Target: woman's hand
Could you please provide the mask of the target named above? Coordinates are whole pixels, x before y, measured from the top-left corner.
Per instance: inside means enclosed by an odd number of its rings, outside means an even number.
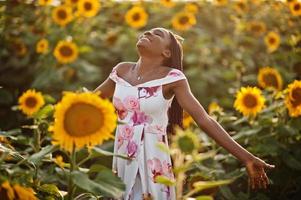
[[[257,187],[266,189],[268,184],[269,184],[269,180],[264,170],[266,167],[266,169],[270,169],[275,168],[275,165],[271,165],[260,159],[257,157],[255,157],[250,160],[248,160],[245,164],[249,177],[248,181],[248,185],[252,187],[252,189],[255,189]]]

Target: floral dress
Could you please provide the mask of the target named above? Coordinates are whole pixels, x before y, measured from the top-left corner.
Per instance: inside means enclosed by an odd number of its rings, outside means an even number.
[[[176,199],[174,186],[166,186],[155,181],[156,176],[161,175],[174,179],[170,155],[165,153],[157,147],[157,143],[161,142],[168,146],[166,131],[168,123],[168,109],[171,105],[174,96],[168,100],[164,98],[162,90],[162,85],[181,80],[186,78],[183,72],[177,69],[173,68],[165,77],[148,81],[137,85],[132,85],[117,74],[115,66],[108,77],[115,82],[115,89],[112,101],[118,115],[118,121],[123,123],[117,125],[116,129],[114,147],[114,153],[124,154],[132,159],[128,160],[114,156],[112,168],[123,181],[126,185],[125,193],[122,199],[127,200],[137,199],[172,200]]]

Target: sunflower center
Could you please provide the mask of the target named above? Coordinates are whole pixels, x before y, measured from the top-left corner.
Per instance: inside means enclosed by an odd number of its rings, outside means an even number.
[[[57,16],[61,19],[66,19],[67,17],[67,12],[66,14],[65,10],[60,10],[57,12]]]
[[[179,20],[180,24],[187,24],[189,20],[190,19],[186,16],[182,16],[182,18],[181,16]]]
[[[240,2],[239,1],[238,6],[239,8],[243,10],[245,9],[245,4]]]
[[[278,88],[278,83],[277,79],[274,74],[269,73],[267,74],[264,76],[263,75],[263,80],[266,85],[268,86],[272,86],[276,88]]]
[[[301,104],[301,88],[297,88],[293,90],[292,93],[292,99],[293,97],[292,104],[295,106],[297,106]]]
[[[85,2],[84,5],[85,10],[89,11],[90,10],[92,9],[92,6],[90,2]]]
[[[274,37],[270,37],[272,38],[269,38],[269,42],[270,44],[274,44],[276,41]]]
[[[245,96],[243,100],[245,106],[249,108],[252,108],[256,106],[257,104],[257,100],[252,94],[249,94],[245,95]]]
[[[98,131],[103,125],[103,115],[102,111],[98,108],[89,104],[85,103],[74,103],[66,112],[64,122],[64,127],[68,134],[72,136],[76,136],[77,137],[90,135]]]
[[[36,98],[32,97],[28,97],[28,99],[27,97],[25,102],[26,106],[32,108],[36,106],[37,102]]]
[[[71,56],[73,52],[71,48],[67,46],[62,46],[59,51],[60,51],[61,55],[66,56],[64,57],[68,57]]]
[[[140,18],[140,14],[139,13],[135,13],[132,18],[133,18],[134,21],[138,21]]]
[[[72,3],[77,3],[79,1],[77,0],[71,0]]]
[[[301,7],[300,4],[295,4],[294,6],[294,10],[297,11],[299,11]]]
[[[255,32],[263,32],[264,29],[262,25],[258,24],[254,24],[252,27],[252,30]]]

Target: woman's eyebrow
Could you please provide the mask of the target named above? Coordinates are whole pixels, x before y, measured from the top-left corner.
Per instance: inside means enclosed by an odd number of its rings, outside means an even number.
[[[155,31],[154,29],[154,33],[156,31],[160,33],[163,38],[164,36],[164,34],[161,30],[157,29]]]

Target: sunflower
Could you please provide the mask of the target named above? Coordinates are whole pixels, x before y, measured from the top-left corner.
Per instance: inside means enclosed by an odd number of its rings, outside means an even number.
[[[254,35],[258,37],[259,36],[260,36],[266,32],[266,27],[265,23],[264,23],[260,21],[251,21],[248,23],[247,30],[250,32],[254,34]]]
[[[252,116],[254,117],[258,113],[265,107],[264,102],[265,104],[265,100],[264,96],[262,96],[260,88],[247,86],[248,87],[243,87],[237,92],[236,97],[234,104],[235,109],[242,113],[245,116]]]
[[[112,46],[117,42],[118,38],[118,33],[113,31],[110,31],[106,34],[105,39],[105,43],[109,45],[110,46]]]
[[[296,1],[291,3],[290,2],[289,7],[291,12],[293,16],[301,16],[301,2]]]
[[[55,146],[57,144],[69,152],[72,152],[74,144],[74,151],[85,146],[89,148],[98,144],[102,144],[103,141],[114,137],[111,133],[116,128],[117,118],[114,107],[109,100],[100,98],[96,93],[90,93],[88,92],[82,93],[64,92],[62,100],[55,106],[54,123],[48,130],[53,131],[52,142]]]
[[[181,31],[185,31],[192,27],[192,26],[196,24],[196,20],[195,15],[187,12],[178,12],[172,19],[172,26],[176,29]]]
[[[189,3],[185,4],[184,10],[187,12],[194,14],[198,14],[197,13],[199,9],[197,4],[195,3]]]
[[[99,0],[79,0],[77,4],[78,14],[85,17],[94,17],[99,12],[101,5]]]
[[[240,1],[236,1],[234,4],[234,9],[235,9],[237,13],[241,13],[249,11],[248,10],[248,6],[246,1],[244,0],[238,0]]]
[[[136,28],[140,28],[145,26],[147,22],[148,18],[148,14],[145,11],[143,7],[139,6],[133,6],[130,10],[129,9],[125,15],[125,19],[126,23],[130,25],[131,27]]]
[[[257,78],[257,80],[259,84],[260,87],[265,88],[273,88],[277,90],[282,90],[283,81],[282,80],[280,73],[274,68],[270,67],[266,66],[268,67],[264,67],[260,68]]]
[[[208,107],[208,111],[209,115],[211,115],[215,112],[220,112],[224,109],[223,108],[219,106],[216,102],[211,102]]]
[[[160,0],[160,3],[164,6],[170,8],[175,6],[175,2],[172,0]]]
[[[218,6],[223,6],[227,4],[228,4],[228,0],[215,0],[214,3]]]
[[[190,129],[189,128],[184,130],[179,127],[180,126],[175,126],[175,130],[176,134],[173,138],[172,146],[179,149],[184,153],[186,154],[190,154],[197,151],[200,147],[200,143],[198,138],[196,134]]]
[[[39,110],[45,103],[44,99],[41,92],[36,92],[35,89],[29,89],[20,96],[18,100],[19,104],[19,108],[22,112],[28,116],[31,116]]]
[[[77,71],[73,68],[68,66],[68,68],[67,66],[63,72],[63,79],[68,82],[69,81],[73,80],[76,76],[77,75]]]
[[[193,118],[192,118],[190,114],[185,111],[183,113],[183,126],[184,128],[188,128],[191,124],[195,123]]]
[[[297,117],[301,115],[301,81],[299,80],[295,80],[294,82],[289,84],[287,88],[287,92],[288,92],[285,98],[285,103],[291,117]]]
[[[72,6],[77,6],[77,2],[78,4],[79,0],[65,0],[64,3],[65,5]]]
[[[27,52],[27,48],[24,42],[20,40],[16,40],[13,44],[13,49],[17,55],[21,57],[25,55]]]
[[[46,6],[51,4],[53,0],[39,0],[38,3],[40,6]]]
[[[287,5],[288,4],[296,2],[298,0],[286,0]]]
[[[36,46],[36,51],[37,53],[41,53],[44,54],[48,52],[49,43],[48,40],[47,40],[43,38],[44,39],[39,40]]]
[[[65,26],[73,20],[72,8],[69,6],[65,5],[61,5],[53,9],[52,13],[52,17],[53,21],[61,26]]]
[[[37,200],[37,196],[36,198],[35,193],[33,189],[31,188],[24,187],[19,185],[20,184],[17,184],[13,185],[13,187],[17,197],[18,197],[17,199],[35,200]]]
[[[0,194],[1,198],[5,199],[6,200],[14,200],[15,198],[14,190],[13,189],[9,182],[7,180],[3,182],[0,187]]]
[[[58,62],[66,64],[66,63],[70,63],[76,60],[78,56],[78,48],[76,44],[70,41],[59,41],[54,50],[54,55],[58,61]]]
[[[66,167],[70,167],[70,164],[69,163],[65,163],[63,160],[63,157],[61,155],[57,155],[54,160],[54,164],[55,162],[60,168],[64,168],[66,165]]]
[[[277,50],[280,44],[280,36],[275,32],[271,31],[265,36],[264,40],[266,47],[267,45],[267,50],[269,53],[273,52]]]

